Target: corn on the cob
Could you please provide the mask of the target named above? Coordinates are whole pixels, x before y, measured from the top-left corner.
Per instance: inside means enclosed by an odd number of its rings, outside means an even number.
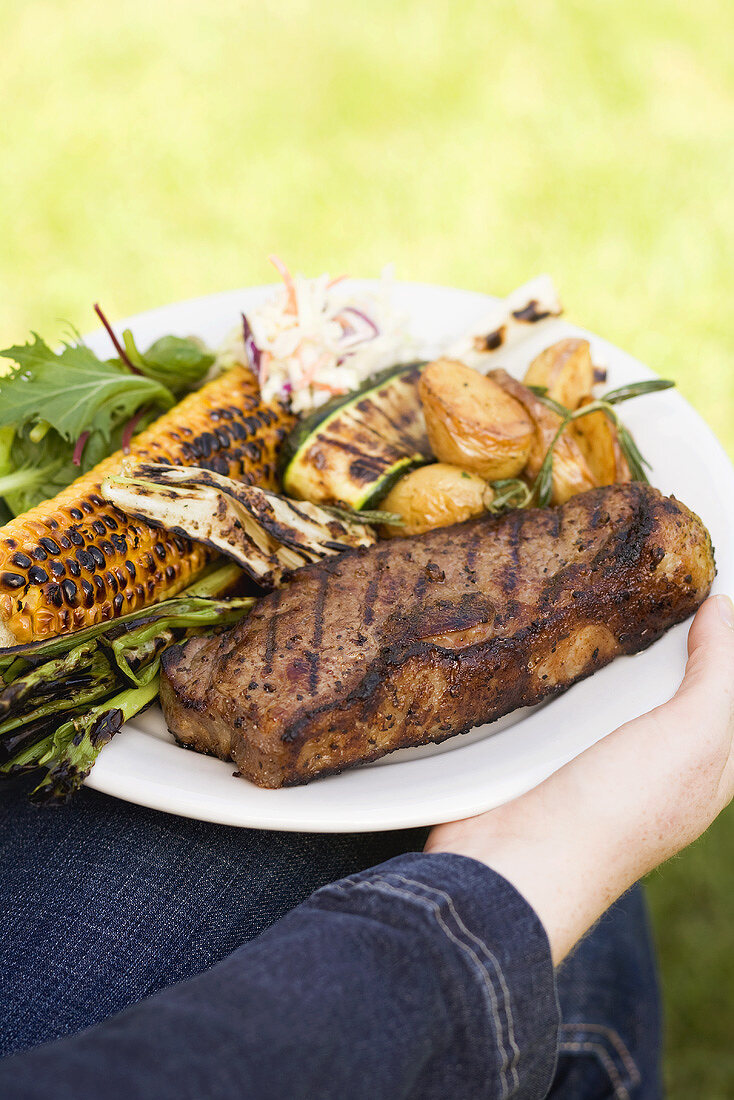
[[[180,536],[133,521],[101,497],[102,479],[119,474],[124,456],[118,451],[50,500],[15,518],[0,530],[0,646],[18,644],[74,630],[119,616],[174,595],[184,587],[209,559],[209,551]],[[133,439],[129,454],[133,460],[203,467],[264,488],[276,488],[276,456],[278,445],[295,420],[277,401],[267,407],[261,401],[257,380],[249,368],[237,365],[185,399]]]

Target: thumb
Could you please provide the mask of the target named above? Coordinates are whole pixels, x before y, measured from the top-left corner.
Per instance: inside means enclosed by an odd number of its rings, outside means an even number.
[[[728,596],[720,595],[708,598],[697,612],[688,634],[688,659],[683,680],[673,699],[676,709],[680,708],[699,723],[713,724],[723,730],[734,723],[734,605]]]
[[[674,794],[675,808],[670,810],[671,820],[678,820],[678,828],[671,832],[671,855],[701,834],[734,796],[734,756],[731,751],[734,732],[734,606],[729,596],[712,596],[698,609],[688,634],[688,659],[683,680],[672,699],[641,719],[642,724],[652,718],[652,726],[662,737],[655,751],[664,753],[659,761],[660,774]],[[666,772],[663,761],[672,766],[672,772]]]
[[[698,609],[688,634],[688,661],[681,685],[670,702],[660,709],[682,727],[698,730],[697,743],[703,757],[705,744],[711,749],[711,762],[719,759],[719,789],[724,805],[734,796],[734,757],[732,753],[732,738],[734,734],[734,606],[729,596],[712,596]]]

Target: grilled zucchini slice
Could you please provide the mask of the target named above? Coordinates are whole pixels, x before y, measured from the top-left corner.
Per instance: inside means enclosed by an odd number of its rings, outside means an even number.
[[[280,466],[283,489],[288,496],[320,503],[339,504],[356,509],[373,507],[406,471],[434,460],[427,437],[425,420],[418,392],[418,384],[424,363],[415,362],[391,368],[373,377],[361,389],[327,403],[301,422],[288,436],[281,451]]]

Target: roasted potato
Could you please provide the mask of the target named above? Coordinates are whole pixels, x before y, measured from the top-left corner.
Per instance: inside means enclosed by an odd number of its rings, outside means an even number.
[[[568,338],[560,341],[541,352],[533,361],[527,369],[524,380],[525,385],[546,387],[548,396],[570,410],[575,410],[591,392],[595,379],[589,344],[585,339]]]
[[[514,379],[502,370],[495,370],[488,376],[524,407],[534,425],[534,436],[527,462],[525,472],[531,481],[537,477],[549,448],[552,444],[561,423],[561,417],[546,405],[522,383]],[[595,487],[596,482],[577,441],[571,432],[570,424],[554,446],[552,504],[562,504],[572,496]]]
[[[380,532],[385,537],[419,534],[432,529],[464,521],[485,511],[485,494],[488,488],[482,478],[467,470],[443,463],[436,463],[413,470],[402,477],[380,503],[380,509],[398,514],[403,518],[404,525],[382,525]]]
[[[597,485],[605,486],[630,480],[630,470],[621,448],[616,427],[604,413],[600,410],[581,417],[571,424],[573,436],[580,448]],[[581,404],[580,408],[591,402],[592,398],[588,397]]]
[[[429,364],[423,371],[419,385],[419,392],[424,410],[429,440],[433,451],[440,462],[456,465],[490,480],[516,476],[525,466],[534,434],[532,421],[521,405],[491,379],[457,361],[440,359]]]

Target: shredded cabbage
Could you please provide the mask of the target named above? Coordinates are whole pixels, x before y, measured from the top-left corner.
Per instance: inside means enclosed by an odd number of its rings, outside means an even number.
[[[220,360],[245,358],[258,374],[264,399],[269,402],[278,396],[287,402],[294,413],[308,413],[333,397],[358,389],[371,375],[410,356],[405,319],[397,314],[391,302],[392,271],[384,269],[379,289],[375,293],[355,288],[344,277],[333,279],[327,274],[309,279],[299,275],[292,277],[280,260],[270,257],[282,276],[284,284],[271,299],[243,316],[243,327],[220,353]]]

